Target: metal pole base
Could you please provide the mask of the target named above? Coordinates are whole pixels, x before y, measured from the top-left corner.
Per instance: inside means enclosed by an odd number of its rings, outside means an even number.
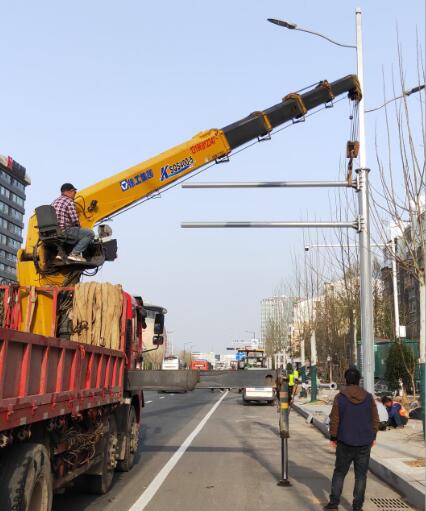
[[[288,487],[292,486],[289,480],[288,479],[286,480],[282,479],[276,484],[279,486],[284,487]]]

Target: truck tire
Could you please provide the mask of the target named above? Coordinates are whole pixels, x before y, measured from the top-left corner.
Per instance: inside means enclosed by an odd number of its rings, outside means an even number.
[[[0,499],[2,511],[51,511],[53,494],[51,468],[49,455],[47,449],[41,444],[25,443],[13,445],[1,452],[0,461]]]
[[[130,471],[134,464],[136,454],[138,449],[139,433],[139,425],[137,421],[136,413],[135,408],[131,405],[127,419],[126,431],[125,432],[126,437],[126,442],[125,455],[123,460],[119,460],[117,464],[117,471],[124,472]]]
[[[108,492],[112,484],[114,473],[117,463],[116,459],[118,439],[116,420],[114,416],[110,415],[108,419],[109,427],[109,431],[104,436],[102,440],[102,449],[103,457],[99,465],[99,474],[90,474],[85,476],[87,492],[94,494],[104,494]]]

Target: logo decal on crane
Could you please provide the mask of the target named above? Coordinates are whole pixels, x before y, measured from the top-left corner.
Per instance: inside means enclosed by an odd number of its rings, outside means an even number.
[[[164,181],[181,173],[189,169],[195,164],[195,160],[191,157],[187,157],[182,160],[170,165],[166,165],[161,168],[161,176],[160,181]]]
[[[136,186],[141,184],[146,181],[154,177],[153,170],[151,169],[147,170],[147,171],[139,173],[132,177],[127,179],[122,180],[120,183],[121,190],[124,192]]]

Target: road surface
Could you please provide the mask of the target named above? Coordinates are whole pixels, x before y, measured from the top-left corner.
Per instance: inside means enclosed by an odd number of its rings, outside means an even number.
[[[54,498],[53,511],[143,511],[239,511],[300,510],[320,510],[327,501],[334,460],[334,455],[326,439],[295,412],[291,412],[291,437],[289,441],[289,471],[292,487],[286,488],[278,487],[276,483],[280,476],[280,442],[277,425],[278,420],[275,407],[264,405],[243,406],[240,395],[233,391],[224,393],[200,390],[185,394],[160,394],[147,391],[140,448],[136,466],[127,474],[117,474],[112,490],[106,495],[95,496],[69,491]],[[377,511],[381,508],[370,498],[399,499],[399,495],[370,473],[364,511]],[[347,478],[340,510],[350,509],[353,477],[351,472]]]

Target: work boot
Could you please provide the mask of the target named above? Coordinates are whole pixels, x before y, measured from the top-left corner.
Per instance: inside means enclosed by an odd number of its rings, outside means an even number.
[[[325,505],[323,509],[328,510],[337,510],[339,506],[337,505],[339,504],[327,503],[329,504]]]

